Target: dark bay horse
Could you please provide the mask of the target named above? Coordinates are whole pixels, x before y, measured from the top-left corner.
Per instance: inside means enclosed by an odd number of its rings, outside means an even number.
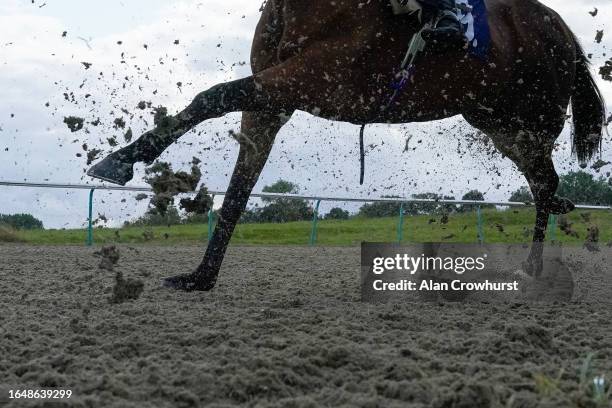
[[[527,273],[538,273],[549,214],[567,213],[573,209],[573,203],[555,196],[559,179],[551,157],[555,142],[564,126],[568,106],[571,100],[574,127],[573,148],[578,160],[584,165],[600,148],[605,117],[604,102],[590,73],[588,60],[572,32],[557,13],[535,0],[487,0],[492,41],[487,62],[473,58],[462,49],[429,54],[418,63],[414,83],[388,108],[389,84],[412,36],[422,26],[415,15],[394,16],[387,0],[353,1],[267,0],[255,33],[251,56],[252,76],[215,86],[197,95],[189,106],[175,116],[167,117],[132,144],[112,154],[91,169],[88,174],[122,185],[132,179],[134,162],[151,163],[177,139],[203,121],[237,111],[243,111],[240,152],[214,234],[202,262],[195,272],[166,279],[164,286],[184,290],[209,290],[214,287],[231,236],[270,153],[277,133],[294,110],[302,110],[329,119],[357,124],[423,122],[461,115],[474,127],[484,132],[501,152],[512,160],[528,180],[536,205],[536,219],[531,254],[525,264]]]

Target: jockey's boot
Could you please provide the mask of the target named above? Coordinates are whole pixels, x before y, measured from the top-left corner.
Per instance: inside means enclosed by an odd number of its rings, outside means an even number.
[[[433,43],[436,49],[447,49],[460,48],[464,47],[466,43],[466,39],[462,25],[457,14],[458,10],[455,0],[426,0],[422,2],[435,14],[434,24],[433,28],[423,30],[422,36],[425,41]]]

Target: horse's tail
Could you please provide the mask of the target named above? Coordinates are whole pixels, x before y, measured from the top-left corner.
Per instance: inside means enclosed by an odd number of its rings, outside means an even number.
[[[576,47],[576,75],[573,90],[572,100],[573,126],[574,124],[573,137],[573,151],[581,165],[585,165],[601,148],[603,136],[603,132],[605,131],[606,109],[602,95],[589,69],[590,63],[584,51],[577,38],[574,35],[574,40]]]

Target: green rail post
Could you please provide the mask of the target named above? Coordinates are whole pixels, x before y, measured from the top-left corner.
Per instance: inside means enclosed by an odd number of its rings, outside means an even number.
[[[399,213],[399,220],[398,225],[397,238],[398,244],[401,244],[403,240],[403,235],[404,215],[404,203],[401,203]]]
[[[477,208],[477,224],[478,238],[479,244],[483,244],[484,242],[484,236],[483,221],[482,210],[480,204]]]
[[[209,210],[208,215],[208,235],[207,233],[208,241],[210,242],[212,238],[214,230],[214,210],[213,212],[214,200],[215,196],[213,194],[212,198],[213,204]]]
[[[557,216],[554,214],[550,214],[549,219],[549,227],[550,241],[552,242],[556,242],[557,240]]]
[[[312,227],[310,239],[310,245],[313,246],[315,245],[317,238],[317,232],[318,216],[321,200],[318,200],[315,207],[313,217]]]
[[[88,217],[88,225],[87,242],[87,246],[92,246],[93,244],[93,197],[95,190],[96,189],[92,188],[89,193]]]

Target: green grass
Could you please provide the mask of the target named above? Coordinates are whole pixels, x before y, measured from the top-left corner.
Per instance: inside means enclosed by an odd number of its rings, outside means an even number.
[[[323,245],[358,245],[361,241],[378,242],[396,242],[398,218],[382,218],[376,219],[354,218],[346,221],[319,221],[317,243]],[[404,242],[477,242],[477,219],[475,213],[451,215],[448,224],[441,225],[439,216],[428,216],[406,217],[404,225]],[[118,243],[140,243],[173,244],[181,242],[206,242],[207,225],[179,225],[168,227],[133,227],[118,229],[98,228],[94,229],[94,239],[97,244]],[[244,224],[238,226],[232,240],[232,244],[253,245],[308,245],[312,226],[312,222],[294,222],[281,224]],[[491,243],[518,243],[530,241],[535,212],[525,209],[504,211],[488,210],[483,211],[485,241]],[[612,242],[612,212],[590,212],[591,220],[587,224],[578,211],[568,216],[573,225],[572,229],[579,233],[579,238],[570,237],[558,230],[557,239],[562,242],[580,244],[585,240],[587,229],[591,224],[598,226],[601,234],[600,241],[604,243]],[[84,244],[86,240],[86,230],[32,230],[12,232],[11,240],[34,244]],[[143,234],[147,230],[153,231],[153,238],[147,240]],[[430,223],[430,219],[435,219],[436,223]]]

